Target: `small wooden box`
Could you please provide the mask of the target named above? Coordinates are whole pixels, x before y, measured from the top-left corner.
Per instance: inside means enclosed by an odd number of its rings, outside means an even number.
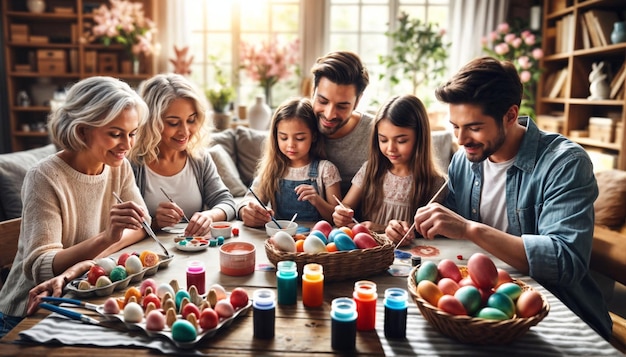
[[[29,36],[28,25],[22,24],[11,24],[10,27],[11,41],[19,43],[28,42],[29,38]]]
[[[118,66],[118,59],[116,54],[110,53],[100,53],[97,55],[98,71],[99,73],[108,74],[115,73],[119,73]]]
[[[563,133],[563,123],[564,121],[562,117],[549,116],[545,115],[539,115],[537,118],[537,125],[541,130],[549,132],[558,133]]]
[[[32,70],[32,68],[30,64],[15,64],[14,67],[15,72],[31,72]]]
[[[30,35],[29,37],[29,41],[30,43],[43,44],[48,44],[49,42],[49,38],[46,36],[40,36]]]
[[[46,74],[63,74],[67,73],[67,66],[66,55],[64,50],[37,50],[37,68],[39,73]]]
[[[589,135],[590,139],[596,140],[601,142],[610,143],[614,141],[615,128],[615,124],[613,120],[609,118],[599,117],[591,117],[589,120]]]

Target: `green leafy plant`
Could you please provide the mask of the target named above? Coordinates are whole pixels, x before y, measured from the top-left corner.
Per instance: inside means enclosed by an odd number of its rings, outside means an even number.
[[[205,94],[214,111],[218,113],[223,113],[227,110],[230,103],[235,99],[236,95],[235,89],[229,85],[221,67],[218,66],[214,58],[213,57],[212,65],[215,70],[215,77],[217,84],[213,87],[206,90]]]
[[[426,86],[433,81],[444,75],[446,71],[446,61],[448,57],[448,50],[451,44],[443,42],[444,30],[438,28],[438,24],[424,23],[419,19],[410,19],[407,13],[402,12],[398,19],[398,27],[394,30],[385,33],[393,42],[393,47],[390,54],[379,56],[379,62],[390,70],[390,76],[387,72],[379,75],[380,80],[387,76],[392,85],[396,85],[403,79],[411,79],[413,94],[417,95],[418,86]]]

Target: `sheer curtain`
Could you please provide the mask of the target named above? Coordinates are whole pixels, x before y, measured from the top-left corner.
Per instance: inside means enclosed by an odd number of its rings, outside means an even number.
[[[450,30],[449,39],[453,44],[450,49],[449,65],[448,69],[450,74],[456,73],[462,66],[471,60],[482,55],[482,51],[481,38],[495,30],[498,24],[505,21],[510,1],[511,0],[450,0]]]
[[[174,45],[179,49],[189,45],[189,36],[190,30],[188,21],[185,21],[184,14],[189,7],[186,1],[180,1],[156,0],[155,4],[157,11],[156,21],[158,31],[156,36],[161,48],[157,60],[157,73],[166,73],[171,72],[175,69],[169,60],[175,58]]]

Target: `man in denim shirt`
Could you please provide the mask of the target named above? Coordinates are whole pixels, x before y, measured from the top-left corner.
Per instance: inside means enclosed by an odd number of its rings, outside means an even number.
[[[514,65],[489,58],[479,58],[470,62],[451,79],[436,91],[438,100],[449,104],[450,119],[459,144],[465,148],[455,154],[449,167],[449,193],[444,206],[433,204],[418,209],[415,217],[416,231],[429,240],[440,234],[453,239],[468,239],[521,272],[530,276],[549,290],[607,340],[611,337],[612,322],[600,290],[590,275],[588,268],[591,253],[594,222],[594,201],[599,194],[591,162],[586,152],[579,146],[561,135],[543,132],[527,117],[517,118],[522,95],[522,85]],[[394,227],[388,226],[387,231],[393,231]],[[397,229],[396,234],[407,229]]]

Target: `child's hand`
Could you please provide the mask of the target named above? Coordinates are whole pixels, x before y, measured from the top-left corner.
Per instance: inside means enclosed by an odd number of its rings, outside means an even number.
[[[298,201],[307,201],[311,203],[311,204],[315,206],[321,198],[318,193],[316,189],[311,185],[302,184],[298,186],[294,189],[296,194],[298,195]]]
[[[396,244],[402,239],[409,229],[410,225],[404,221],[394,220],[390,220],[385,230],[385,234],[390,240]],[[401,246],[405,246],[410,245],[415,238],[415,234],[413,228],[411,230],[402,243]]]
[[[254,227],[262,227],[266,223],[270,221],[271,217],[274,213],[272,209],[266,210],[255,202],[249,202],[246,206],[242,207],[239,212],[240,218],[243,222],[245,226]]]
[[[348,226],[353,223],[352,219],[354,216],[354,210],[346,207],[342,207],[341,205],[337,205],[332,216],[335,226],[340,227],[344,226]]]

